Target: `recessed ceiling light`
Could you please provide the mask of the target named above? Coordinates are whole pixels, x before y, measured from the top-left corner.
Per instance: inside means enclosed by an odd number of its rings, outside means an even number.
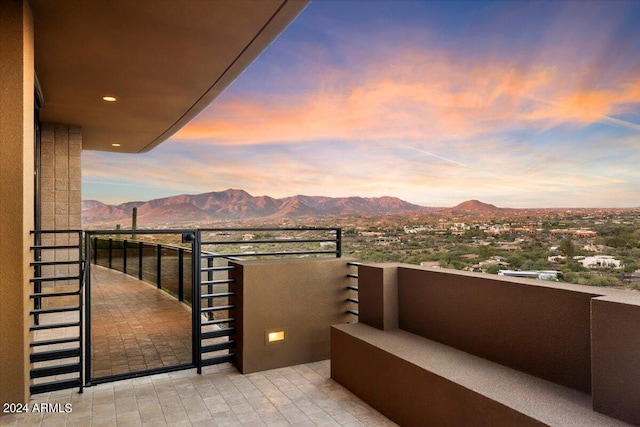
[[[110,102],[115,102],[116,100],[116,98],[112,96],[104,96],[101,98],[105,101]]]
[[[112,143],[112,145],[111,143],[112,147],[119,147],[122,145],[118,143]]]

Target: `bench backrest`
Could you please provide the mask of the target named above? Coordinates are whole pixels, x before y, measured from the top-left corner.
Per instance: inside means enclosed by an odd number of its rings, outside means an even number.
[[[589,393],[591,389],[590,312],[591,298],[598,295],[539,285],[520,283],[507,279],[441,272],[398,267],[398,302],[399,328],[481,357],[575,389]]]

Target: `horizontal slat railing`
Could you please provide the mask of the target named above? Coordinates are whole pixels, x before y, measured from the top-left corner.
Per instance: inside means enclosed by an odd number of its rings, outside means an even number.
[[[31,381],[30,392],[34,394],[76,387],[82,392],[84,382],[82,377],[83,349],[83,290],[85,267],[82,250],[83,234],[82,230],[32,230],[34,242],[31,248],[35,259],[30,264],[35,272],[29,283],[34,288],[29,296],[34,305],[29,313],[33,320],[29,329],[32,333],[30,360],[31,364],[30,375]],[[69,303],[69,298],[77,298],[77,303]]]
[[[200,294],[199,300],[200,324],[195,332],[198,336],[199,348],[199,373],[202,367],[235,360],[235,321],[235,280],[230,276],[223,278],[213,275],[233,271],[233,266],[213,265],[219,261],[240,261],[244,259],[269,257],[273,258],[315,256],[327,256],[342,257],[341,228],[310,228],[218,228],[197,230],[196,244],[199,255],[196,260],[198,274]],[[278,237],[268,236],[269,233],[283,233]]]
[[[346,301],[350,303],[351,307],[347,309],[347,313],[352,315],[356,317],[356,321],[359,314],[357,309],[359,302],[358,297],[358,283],[357,285],[358,277],[358,273],[348,273],[347,276],[350,280],[351,278],[355,284],[349,284],[346,289],[351,292],[351,296],[347,297]],[[352,268],[355,267],[356,269],[362,264],[357,262],[347,262],[348,267]]]

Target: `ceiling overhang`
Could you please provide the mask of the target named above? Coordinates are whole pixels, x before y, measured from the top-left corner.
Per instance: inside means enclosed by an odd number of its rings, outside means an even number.
[[[68,0],[57,2],[46,0],[28,0],[34,17],[35,37],[35,67],[44,98],[44,106],[40,111],[41,121],[79,125],[83,129],[83,149],[135,153],[146,152],[167,139],[190,121],[208,105],[271,43],[304,8],[309,0],[108,0]],[[116,102],[104,102],[103,96],[115,96]]]

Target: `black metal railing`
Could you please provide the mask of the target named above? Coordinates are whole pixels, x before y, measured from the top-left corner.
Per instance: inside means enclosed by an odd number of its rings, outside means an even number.
[[[31,382],[30,393],[35,394],[76,387],[82,392],[84,383],[82,375],[83,357],[83,286],[86,272],[82,249],[82,230],[38,230],[30,232],[34,237],[34,243],[31,249],[35,255],[31,265],[34,269],[34,276],[30,281],[33,287],[30,298],[33,302],[33,308],[29,311],[33,319],[30,329],[32,336],[30,344],[32,351],[30,355],[31,368],[30,373]]]
[[[192,244],[193,249],[143,241],[145,235],[158,234],[153,230],[136,230],[136,240],[120,239],[113,237],[131,235],[131,230],[109,230],[91,231],[91,250],[93,263],[123,272],[153,284],[191,305],[195,315],[193,334],[195,364],[201,373],[201,367],[235,360],[236,310],[234,279],[228,274],[234,267],[227,264],[229,260],[268,258],[342,256],[342,234],[340,228],[303,227],[299,228],[223,228],[163,230],[159,234],[182,234],[182,243]]]
[[[186,252],[192,250],[185,248],[174,248],[169,245],[160,245],[137,240],[118,239],[114,236],[131,236],[131,230],[89,230],[84,232],[84,252],[87,257],[87,271],[85,297],[87,302],[85,310],[86,314],[85,327],[86,331],[85,348],[86,362],[84,367],[85,371],[86,385],[90,385],[134,377],[197,367],[197,355],[193,351],[191,363],[153,368],[142,371],[119,374],[108,377],[95,378],[92,373],[92,346],[91,327],[92,321],[91,294],[92,290],[90,269],[92,264],[102,265],[125,272],[139,279],[151,282],[167,291],[171,291],[170,282],[165,274],[165,267],[169,270],[172,276],[176,270],[183,276],[182,287],[176,277],[177,284],[175,294],[176,298],[192,299],[193,293],[197,291],[197,279],[193,265],[185,266],[186,260],[181,263],[175,262],[172,268],[167,267],[171,263],[166,260],[170,258],[161,256],[164,250],[177,251],[177,259],[180,260],[181,253],[187,259]],[[185,229],[160,229],[158,230],[135,230],[136,236],[167,235],[193,235],[195,230]],[[196,314],[192,311],[192,335],[199,320]],[[160,259],[160,267],[156,264]]]
[[[214,278],[216,272],[224,272],[228,270],[224,261],[237,259],[324,256],[328,255],[342,257],[341,228],[222,228],[200,229],[200,245],[202,253],[206,256],[206,265],[201,266],[202,279],[208,287],[221,283],[227,278]],[[117,270],[153,284],[188,304],[192,304],[191,287],[191,249],[171,244],[164,244],[110,237],[115,231],[100,230],[99,235],[92,236],[92,263]],[[153,230],[136,230],[136,234],[143,239],[144,234],[153,234]],[[192,234],[191,230],[173,230],[181,234]],[[213,307],[213,297],[207,297],[208,307]],[[119,230],[117,234],[131,235],[131,231]],[[258,251],[252,250],[257,246],[262,248]],[[211,287],[206,294],[213,293]],[[210,311],[208,317],[213,316]]]
[[[342,235],[341,228],[305,227],[298,228],[213,228],[200,230],[202,238],[201,246],[217,258],[237,258],[248,259],[256,257],[300,257],[330,255],[340,258],[342,254]],[[250,250],[259,245],[260,251]],[[286,250],[292,246],[294,250]]]
[[[92,239],[92,254],[91,261],[94,265],[98,265],[119,271],[150,283],[172,295],[182,302],[191,304],[192,300],[191,289],[191,249],[171,244],[165,244],[109,237],[95,236]]]
[[[340,228],[230,228],[135,230],[138,239],[117,238],[133,234],[131,230],[77,230],[33,231],[34,270],[32,299],[34,304],[30,314],[34,317],[31,331],[76,329],[77,333],[66,334],[54,339],[38,340],[35,333],[31,346],[34,350],[31,357],[32,394],[66,388],[87,386],[104,379],[93,379],[91,371],[91,263],[118,270],[153,284],[184,302],[192,306],[193,363],[122,375],[122,378],[192,367],[197,367],[199,373],[204,366],[235,360],[236,308],[234,281],[228,261],[254,258],[313,257],[342,257],[342,236]],[[143,241],[145,236],[179,234],[183,243],[190,247]],[[77,298],[77,304],[68,305],[44,303],[57,298]],[[44,234],[61,235],[66,233],[77,236],[74,241],[59,239],[43,238]],[[49,320],[52,316],[76,314],[73,320]],[[50,251],[56,251],[63,256],[44,255]],[[357,299],[350,296],[348,302],[357,304]],[[53,286],[68,286],[74,284],[71,290]],[[46,377],[53,377],[51,382],[43,382]]]
[[[226,362],[234,361],[236,344],[236,320],[235,281],[228,273],[234,269],[225,262],[231,260],[258,258],[269,258],[334,256],[338,258],[342,256],[341,228],[212,228],[197,230],[194,250],[201,255],[194,258],[195,264],[194,269],[199,272],[201,298],[194,302],[193,310],[199,310],[201,322],[196,332],[199,358],[198,365],[198,373],[205,366]],[[215,276],[222,272],[226,277]]]
[[[358,318],[359,314],[358,309],[359,302],[358,295],[358,267],[362,264],[358,262],[347,262],[347,265],[351,268],[355,267],[356,273],[348,273],[347,276],[352,282],[346,287],[350,293],[346,300],[350,303],[350,307],[347,310],[347,314],[348,313]]]

